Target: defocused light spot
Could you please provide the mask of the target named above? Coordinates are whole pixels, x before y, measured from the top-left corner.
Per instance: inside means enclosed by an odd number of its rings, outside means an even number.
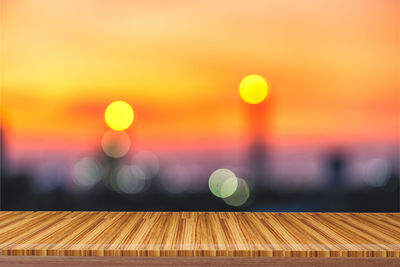
[[[383,159],[378,158],[370,160],[366,163],[365,170],[364,179],[365,183],[369,185],[369,186],[380,187],[385,185],[389,177],[390,173],[390,167],[389,163],[385,160]]]
[[[218,169],[211,174],[209,180],[209,186],[210,190],[214,195],[218,197],[223,198],[227,197],[233,194],[237,188],[238,184],[238,182],[235,174],[231,171],[227,169]]]
[[[74,165],[72,169],[72,178],[75,184],[83,188],[84,189],[88,189],[92,187],[96,184],[101,180],[103,174],[101,165],[94,158],[86,157],[81,159],[76,163]]]
[[[130,145],[130,140],[128,135],[125,132],[110,130],[103,135],[101,143],[103,150],[105,154],[111,157],[118,158],[122,157],[129,151]]]
[[[121,131],[127,129],[132,123],[134,119],[134,112],[130,105],[127,103],[123,101],[115,101],[108,106],[105,112],[105,120],[108,126],[113,129],[117,131]]]
[[[268,85],[266,81],[262,76],[258,75],[249,75],[242,79],[242,80],[239,87],[239,93],[242,100],[250,104],[257,104],[261,102],[267,97],[269,90]]]
[[[140,151],[133,156],[132,160],[132,164],[140,166],[144,171],[146,175],[146,177],[151,178],[155,176],[158,172],[160,167],[159,164],[159,160],[157,156],[153,153],[149,151]]]
[[[119,191],[126,194],[133,194],[140,193],[143,189],[145,185],[145,180],[146,180],[144,172],[138,167],[136,166],[122,165],[124,166],[121,166],[117,174],[116,179],[116,185]]]
[[[248,200],[250,196],[250,191],[246,181],[245,180],[241,178],[237,178],[238,184],[236,191],[230,196],[223,199],[225,203],[229,204],[227,205],[238,207],[244,205]]]

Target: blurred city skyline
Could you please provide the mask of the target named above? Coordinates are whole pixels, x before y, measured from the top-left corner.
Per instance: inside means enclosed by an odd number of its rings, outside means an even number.
[[[261,184],[266,191],[275,187],[277,194],[289,188],[304,190],[328,190],[330,185],[343,197],[343,188],[369,188],[386,191],[398,177],[400,150],[400,57],[399,20],[400,2],[395,0],[318,1],[314,0],[288,1],[172,1],[85,0],[77,2],[65,0],[5,0],[0,3],[1,21],[1,130],[2,178],[18,177],[23,180],[33,176],[37,188],[44,191],[73,186],[96,191],[99,184],[113,191],[118,181],[125,185],[121,190],[136,194],[139,187],[152,196],[160,185],[169,193],[208,192],[207,182],[212,172],[223,167],[232,170],[247,191]],[[134,111],[134,122],[118,137],[114,137],[105,121],[105,110],[114,101],[126,101]],[[264,77],[269,85],[268,98],[254,106],[240,99],[239,86],[244,77],[255,74]],[[136,166],[135,157],[144,154],[157,164],[157,172],[148,175],[140,164]],[[114,145],[113,138],[124,138],[125,146],[121,151],[106,148]]]

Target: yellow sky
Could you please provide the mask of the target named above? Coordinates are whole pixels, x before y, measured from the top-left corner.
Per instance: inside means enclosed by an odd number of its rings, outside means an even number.
[[[360,138],[364,140],[399,140],[399,22],[400,4],[397,0],[319,1],[315,0],[297,1],[186,1],[29,0],[1,1],[1,70],[2,116],[15,143],[38,142],[31,136],[47,136],[55,140],[65,139],[86,142],[102,135],[106,128],[102,115],[109,102],[122,99],[133,105],[137,120],[131,130],[139,142],[160,144],[175,141],[203,139],[210,142],[241,139],[246,135],[247,118],[237,92],[240,79],[249,74],[260,74],[268,80],[271,90],[271,111],[269,127],[276,141],[295,140],[315,136],[323,140],[343,140]]]

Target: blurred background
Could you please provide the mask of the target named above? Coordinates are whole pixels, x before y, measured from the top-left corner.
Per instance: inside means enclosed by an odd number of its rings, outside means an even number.
[[[331,1],[309,0],[196,1],[60,0],[1,0],[1,210],[16,210],[227,211],[399,211],[400,78],[399,71],[400,47],[400,2],[396,0],[348,0]]]

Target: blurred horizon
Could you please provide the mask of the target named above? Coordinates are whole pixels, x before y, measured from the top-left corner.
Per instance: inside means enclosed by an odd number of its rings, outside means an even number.
[[[400,2],[395,0],[283,1],[169,1],[85,0],[77,2],[65,0],[3,0],[1,4],[1,134],[2,164],[8,173],[1,176],[17,176],[26,171],[42,185],[60,179],[56,184],[68,184],[72,181],[71,170],[84,158],[98,159],[104,157],[102,141],[109,128],[104,119],[104,113],[109,104],[118,100],[126,101],[134,110],[135,120],[125,132],[129,138],[129,152],[119,160],[128,165],[139,152],[147,151],[161,163],[159,175],[183,184],[193,183],[192,187],[207,190],[207,182],[212,171],[222,167],[232,169],[245,179],[263,180],[262,184],[274,184],[279,188],[291,187],[304,189],[324,186],[330,158],[345,162],[343,178],[348,188],[368,186],[370,168],[384,171],[398,174],[400,154],[400,59],[399,20]],[[241,80],[251,74],[261,75],[268,83],[269,95],[261,104],[253,105],[243,102],[238,91]]]

